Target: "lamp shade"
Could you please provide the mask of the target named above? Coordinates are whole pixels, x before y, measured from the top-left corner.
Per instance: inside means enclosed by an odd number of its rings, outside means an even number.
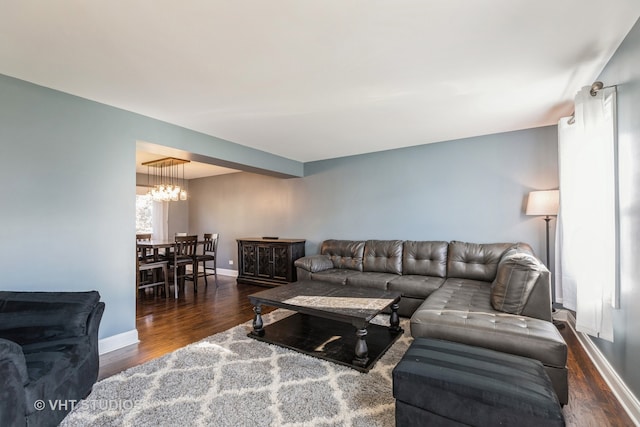
[[[526,211],[526,215],[547,216],[558,214],[559,202],[559,190],[548,190],[546,191],[533,191],[529,193]]]

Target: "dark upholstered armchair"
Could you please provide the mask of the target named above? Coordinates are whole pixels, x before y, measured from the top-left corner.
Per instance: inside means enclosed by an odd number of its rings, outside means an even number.
[[[97,379],[99,367],[98,344],[98,329],[105,306],[98,292],[18,292],[0,291],[0,426],[57,426],[77,402],[88,395]]]

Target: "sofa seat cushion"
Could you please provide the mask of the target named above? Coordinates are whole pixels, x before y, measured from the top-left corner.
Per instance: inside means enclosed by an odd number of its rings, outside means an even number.
[[[447,279],[440,289],[434,291],[416,311],[411,318],[411,333],[414,338],[423,337],[440,339],[463,343],[536,359],[548,366],[564,369],[567,361],[567,345],[553,323],[538,319],[501,312],[492,308],[490,301],[490,283],[463,279]]]
[[[438,277],[415,275],[404,275],[394,278],[389,284],[388,289],[401,292],[403,297],[426,298],[437,289],[445,282],[445,278]]]
[[[348,276],[346,284],[349,286],[374,288],[388,290],[388,283],[399,276],[396,274],[377,272],[361,272],[354,275]]]
[[[80,365],[87,362],[87,355],[91,350],[90,340],[88,336],[83,336],[31,344],[23,347],[29,378],[29,382],[25,389],[27,401],[27,413],[34,412],[33,403],[39,399],[46,400],[54,398],[58,399],[78,399],[86,397],[75,395],[80,389],[87,393],[95,380],[86,376],[86,370],[81,369]],[[86,381],[91,383],[87,386],[82,387],[77,383]]]
[[[344,269],[338,268],[333,268],[327,270],[311,273],[311,279],[329,282],[329,283],[345,285],[348,277],[350,276],[359,274],[359,272],[355,270]]]

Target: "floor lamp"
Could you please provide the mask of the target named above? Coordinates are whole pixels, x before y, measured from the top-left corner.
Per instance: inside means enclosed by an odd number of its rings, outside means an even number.
[[[551,216],[557,216],[559,204],[559,190],[548,190],[546,191],[533,191],[529,193],[526,209],[526,215],[539,216],[545,216],[544,219],[546,223],[546,265],[548,269],[550,266],[549,233],[549,223],[551,219]]]
[[[545,191],[533,191],[529,193],[526,209],[526,215],[539,216],[544,216],[544,220],[546,223],[546,264],[547,268],[550,268],[549,224],[552,216],[557,216],[559,205],[559,190],[547,190]],[[552,287],[552,303],[555,303],[555,287]],[[553,322],[558,327],[563,327],[564,324]]]

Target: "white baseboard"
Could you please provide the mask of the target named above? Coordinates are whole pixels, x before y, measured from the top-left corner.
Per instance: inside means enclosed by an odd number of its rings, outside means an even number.
[[[586,334],[575,330],[576,320],[572,313],[566,310],[557,310],[554,314],[554,318],[566,320],[575,335],[596,368],[599,372],[629,416],[636,425],[640,425],[640,402],[626,385],[605,357],[600,350]]]
[[[236,270],[217,268],[216,269],[216,273],[224,276],[237,277],[238,275],[238,271]],[[186,271],[189,273],[193,271],[190,265],[186,267]]]
[[[238,277],[238,271],[236,270],[227,269],[217,268],[217,273],[221,275],[233,277]]]
[[[99,340],[98,345],[100,355],[116,350],[129,345],[135,344],[139,342],[137,328],[129,331]]]

